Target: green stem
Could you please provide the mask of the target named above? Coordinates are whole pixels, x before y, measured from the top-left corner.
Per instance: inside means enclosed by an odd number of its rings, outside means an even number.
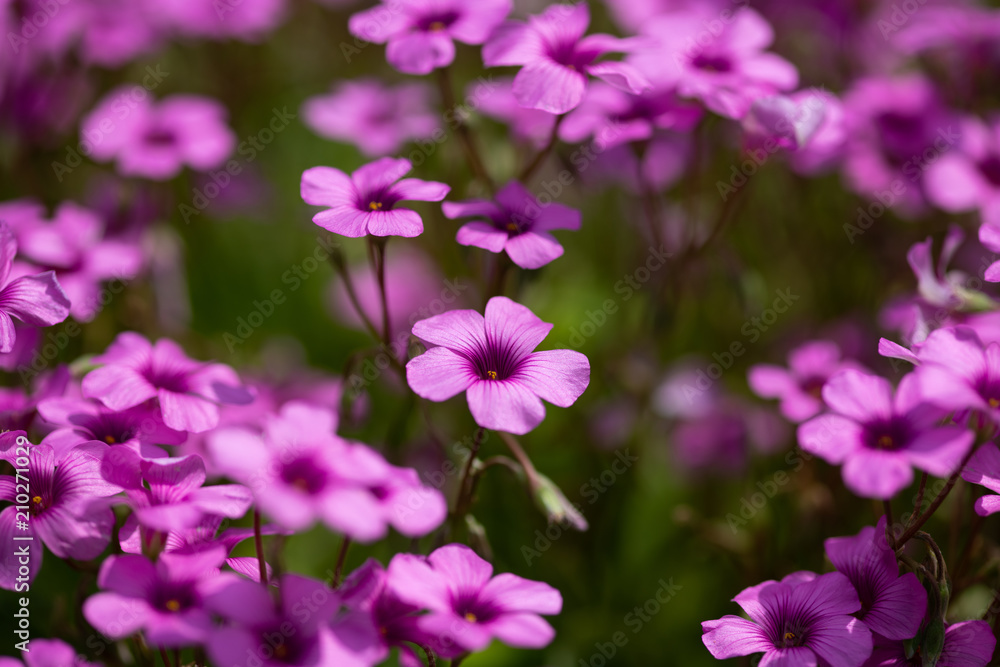
[[[558,116],[552,128],[549,139],[546,144],[524,168],[519,175],[517,179],[523,183],[527,182],[544,161],[547,156],[551,153],[558,141],[558,131],[565,116],[564,114]]]

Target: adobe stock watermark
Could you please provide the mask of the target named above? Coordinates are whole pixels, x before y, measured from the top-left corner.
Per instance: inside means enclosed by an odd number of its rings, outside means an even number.
[[[275,137],[287,128],[291,121],[298,116],[284,107],[280,111],[275,107],[267,124],[256,133],[248,136],[237,146],[237,154],[245,158],[241,160],[230,159],[223,168],[208,172],[212,182],[206,183],[200,188],[192,188],[192,198],[190,203],[181,203],[178,207],[178,211],[185,223],[190,224],[192,217],[198,216],[232,183],[232,179],[242,173],[244,167],[252,163],[263,150],[274,141]]]
[[[598,475],[580,486],[579,493],[591,506],[623,476],[630,471],[639,458],[631,454],[628,447],[615,452],[615,458],[609,466]],[[539,529],[535,529],[535,541],[530,545],[526,544],[521,546],[521,553],[527,565],[531,566],[535,560],[539,558],[552,547],[553,543],[560,539],[562,535],[574,526],[572,519],[567,513],[565,521],[549,523],[544,533]],[[570,502],[574,509],[581,516],[585,516],[583,505],[577,502]]]
[[[649,245],[645,261],[614,284],[613,291],[620,296],[621,303],[627,302],[648,283],[652,276],[666,265],[666,260],[674,256],[661,245],[655,248]],[[619,312],[619,298],[606,298],[597,309],[585,311],[586,319],[570,329],[569,343],[558,343],[557,348],[563,349],[570,347],[577,349],[583,346],[589,338],[593,337],[608,321],[610,316]]]
[[[960,140],[961,134],[950,125],[945,129],[939,128],[935,140],[922,153],[911,156],[901,167],[904,178],[894,178],[886,189],[874,191],[876,200],[869,203],[867,207],[859,206],[856,211],[856,224],[844,223],[842,227],[850,243],[854,244],[856,237],[862,235],[880,218],[908,191],[909,187],[920,179],[924,171],[932,165],[945,153]]]
[[[732,341],[723,352],[713,353],[714,362],[696,372],[694,383],[686,383],[682,388],[683,395],[690,402],[701,395],[723,376],[748,349],[746,345],[754,344],[778,321],[779,316],[787,312],[801,297],[789,288],[775,290],[776,296],[770,307],[763,310],[759,315],[745,320],[739,331],[744,338]]]
[[[927,0],[903,0],[903,2],[893,4],[890,8],[889,15],[885,18],[879,19],[876,24],[884,40],[888,41],[891,35],[897,32],[902,28],[905,27],[922,6],[927,5]]]
[[[38,10],[22,18],[19,32],[8,31],[7,38],[14,54],[18,53],[25,45],[47,27],[49,23],[71,0],[38,0],[35,4]]]
[[[729,182],[720,180],[715,183],[723,203],[748,183],[750,178],[782,147],[777,137],[794,137],[796,125],[807,123],[817,115],[825,115],[827,105],[833,96],[821,89],[813,89],[810,95],[799,104],[791,114],[782,117],[774,125],[775,134],[770,134],[759,147],[745,151],[746,158],[742,162],[731,164]]]
[[[638,605],[624,616],[622,622],[626,628],[630,630],[633,636],[638,634],[684,587],[679,584],[675,584],[672,577],[665,579],[661,578],[656,582],[659,586],[650,598]],[[630,638],[623,629],[612,634],[609,642],[595,642],[595,652],[586,659],[578,659],[577,667],[605,667],[629,642]]]
[[[346,391],[349,397],[356,398],[381,376],[383,372],[391,366],[393,358],[405,361],[411,352],[410,331],[417,321],[445,312],[450,304],[455,303],[463,292],[469,288],[469,284],[458,277],[442,281],[444,285],[436,298],[412,312],[408,319],[408,326],[398,332],[393,340],[388,344],[381,341],[373,358],[366,358],[359,372],[353,373],[347,378]]]
[[[791,475],[798,472],[804,467],[806,462],[812,460],[815,456],[803,450],[795,449],[786,454],[784,461],[789,466],[793,466],[788,470],[777,470],[768,480],[756,483],[757,491],[741,497],[739,513],[727,513],[725,519],[731,531],[735,534],[757,516],[791,479]]]
[[[52,161],[51,166],[57,181],[61,183],[63,178],[83,163],[83,157],[89,157],[94,149],[108,137],[118,130],[119,124],[127,119],[139,104],[147,99],[152,91],[156,89],[170,73],[162,70],[162,66],[158,64],[154,66],[147,66],[141,84],[137,84],[119,92],[111,106],[107,115],[94,123],[90,123],[90,127],[82,132],[81,141],[75,146],[67,145],[64,161]]]
[[[223,333],[223,341],[230,353],[234,353],[237,346],[245,342],[276,312],[277,308],[287,301],[287,293],[279,287],[271,291],[263,300],[252,300],[252,308],[246,316],[237,317],[235,330]],[[335,235],[328,234],[316,236],[316,245],[311,253],[282,273],[281,280],[283,284],[289,285],[288,293],[294,292],[325,263],[333,251],[341,247],[341,243]]]

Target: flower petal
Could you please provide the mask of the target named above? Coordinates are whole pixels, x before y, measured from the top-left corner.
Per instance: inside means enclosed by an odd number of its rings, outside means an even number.
[[[444,401],[466,390],[477,378],[473,372],[469,361],[446,347],[436,347],[428,350],[423,354],[410,360],[406,367],[407,381],[413,391],[423,398],[434,401]]]
[[[534,429],[544,419],[545,409],[540,399],[525,386],[518,381],[498,381],[489,380],[474,382],[467,391],[467,398],[470,410],[476,422],[482,427],[522,435]]]
[[[734,657],[750,655],[755,653],[773,651],[775,647],[768,639],[763,629],[758,625],[746,619],[731,615],[727,615],[720,619],[702,622],[702,641],[713,657],[720,660]]]
[[[590,367],[588,358],[581,353],[570,350],[551,350],[531,353],[523,363],[517,377],[518,381],[523,382],[531,391],[544,400],[560,407],[570,407],[588,387],[590,378]]]
[[[37,275],[24,276],[13,281],[0,291],[0,309],[29,324],[40,327],[53,325],[66,319],[69,315],[70,301],[57,281],[54,271],[48,271]]]
[[[461,245],[478,247],[496,253],[501,252],[508,240],[508,233],[498,229],[492,224],[485,222],[474,221],[461,226],[456,235],[456,241]]]
[[[560,257],[565,251],[557,240],[546,232],[525,232],[508,238],[505,247],[507,253],[513,262],[524,269],[537,269]]]
[[[546,59],[540,59],[524,67],[515,77],[512,88],[515,98],[522,107],[541,110],[556,114],[563,114],[578,106],[583,98],[587,83],[586,76],[580,72]]]

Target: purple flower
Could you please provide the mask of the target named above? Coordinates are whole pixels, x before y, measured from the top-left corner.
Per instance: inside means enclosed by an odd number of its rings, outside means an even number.
[[[513,262],[522,268],[536,269],[563,255],[563,248],[549,232],[558,229],[578,230],[581,222],[580,212],[558,203],[550,203],[543,207],[519,181],[511,181],[496,194],[494,202],[479,199],[442,203],[442,210],[447,218],[473,217],[481,219],[465,224],[458,231],[456,239],[462,245],[479,247],[496,253],[505,250]]]
[[[945,409],[952,410],[976,410],[1000,422],[1000,344],[993,342],[988,345],[983,343],[974,329],[966,326],[956,326],[935,330],[925,339],[920,347],[918,357],[920,364],[916,372],[923,393],[927,400]]]
[[[1000,495],[995,495],[1000,493],[1000,451],[995,443],[986,443],[975,452],[962,471],[961,476],[965,481],[981,485],[994,492],[994,495],[982,495],[975,500],[974,510],[981,516],[986,516],[1000,511]]]
[[[847,182],[854,191],[873,200],[880,194],[903,188],[894,204],[900,212],[911,215],[921,212],[924,206],[922,182],[923,167],[931,159],[925,156],[939,156],[951,149],[958,140],[958,127],[939,99],[936,87],[921,75],[907,75],[894,78],[872,77],[858,79],[844,95],[845,118],[847,122],[847,142],[843,167]]]
[[[549,7],[541,14],[530,17],[528,22],[509,21],[498,27],[483,48],[483,60],[486,67],[524,65],[513,81],[513,95],[522,106],[558,114],[566,113],[580,104],[586,91],[588,74],[629,92],[638,93],[650,87],[644,76],[629,64],[618,62],[595,62],[605,53],[627,51],[633,47],[632,42],[604,34],[584,35],[590,22],[589,8],[585,2],[571,5],[558,4]]]
[[[927,197],[930,202],[948,212],[959,212],[975,209],[984,210],[993,203],[1000,201],[1000,120],[995,120],[989,125],[973,116],[962,120],[959,124],[960,137],[956,145],[942,154],[938,160],[928,164],[924,179]]]
[[[260,509],[282,527],[293,531],[310,527],[317,519],[356,540],[369,542],[385,537],[389,524],[405,535],[415,537],[427,534],[444,520],[447,510],[443,495],[437,490],[422,485],[415,470],[393,467],[377,453],[364,445],[349,443],[334,435],[335,419],[331,412],[305,403],[290,402],[265,424],[263,437],[245,428],[223,428],[211,434],[207,444],[219,471],[249,486]]]
[[[243,0],[221,3],[216,0],[172,0],[168,2],[145,2],[147,10],[156,20],[182,35],[212,39],[222,39],[233,38],[248,41],[260,41],[280,23],[285,13],[286,0]]]
[[[828,380],[821,395],[833,412],[815,418],[801,425],[798,430],[799,443],[803,449],[835,465],[843,464],[842,474],[847,487],[862,497],[888,499],[912,482],[914,466],[936,476],[947,477],[957,468],[974,441],[973,433],[958,425],[937,426],[938,422],[947,415],[947,411],[933,406],[914,373],[904,377],[894,395],[890,383],[881,377],[849,369],[840,372]]]
[[[304,171],[301,181],[301,196],[306,203],[328,208],[313,216],[313,222],[329,231],[349,237],[359,237],[367,235],[416,237],[423,232],[423,222],[415,211],[395,206],[402,201],[441,201],[451,189],[447,184],[410,178],[399,180],[413,168],[409,160],[386,157],[363,166],[350,175],[331,167],[315,167]]]
[[[582,103],[566,116],[559,129],[560,138],[573,144],[591,138],[604,148],[651,139],[658,130],[672,130],[678,132],[687,132],[693,129],[704,116],[703,108],[693,103],[680,100],[674,88],[657,88],[638,95],[632,94],[602,82],[595,82],[587,91]]]
[[[204,643],[213,627],[212,616],[205,606],[206,598],[226,583],[236,579],[235,575],[221,574],[219,568],[226,554],[220,548],[191,555],[161,553],[155,564],[140,555],[113,555],[103,563],[98,576],[98,586],[104,591],[91,596],[83,605],[84,616],[95,629],[111,639],[121,639],[141,630],[151,646],[179,647]]]
[[[439,131],[440,120],[430,109],[430,88],[424,83],[409,83],[387,88],[378,79],[364,78],[340,83],[328,94],[307,99],[302,108],[305,123],[319,135],[357,146],[361,152],[370,157],[386,156],[395,152],[408,141],[427,138]]]
[[[828,96],[823,90],[807,89],[788,96],[782,95],[765,96],[754,100],[741,124],[745,134],[746,149],[750,151],[763,149],[771,154],[779,147],[789,151],[795,152],[809,145],[823,123],[827,112]]]
[[[981,244],[993,253],[1000,253],[1000,199],[987,207],[983,214],[983,223],[979,229],[978,235]],[[1000,261],[993,261],[986,269],[983,275],[984,280],[991,282],[1000,282]]]
[[[734,598],[752,620],[730,615],[717,620],[702,622],[703,642],[716,660],[764,652],[764,656],[760,664],[769,667],[826,664],[836,667],[859,667],[872,651],[872,636],[866,625],[853,616],[861,607],[858,595],[845,575],[835,572],[818,576],[811,572],[802,571],[788,575],[779,582],[770,580],[744,590]]]
[[[559,614],[562,607],[562,598],[558,591],[547,584],[529,580],[507,573],[492,576],[493,567],[468,547],[460,544],[450,544],[435,550],[427,557],[405,554],[396,555],[389,565],[387,586],[399,600],[430,611],[417,619],[418,628],[435,638],[431,645],[440,655],[453,657],[464,650],[478,651],[486,648],[494,637],[511,646],[525,648],[540,648],[549,644],[554,636],[553,628],[539,615]]]
[[[764,51],[774,40],[773,29],[759,13],[744,6],[733,12],[728,22],[719,22],[716,13],[709,7],[698,5],[665,13],[646,23],[642,33],[656,40],[656,46],[636,53],[630,61],[656,85],[675,88],[681,96],[699,98],[707,108],[723,116],[738,119],[745,115],[754,99],[793,89],[798,84],[798,72],[792,64],[777,55]],[[704,35],[709,37],[707,43],[700,38]],[[714,27],[710,33],[707,28],[710,24]]]
[[[111,410],[95,400],[65,397],[52,397],[39,402],[38,411],[43,420],[58,427],[45,437],[43,444],[51,445],[58,453],[65,452],[82,443],[94,440],[113,445],[126,445],[145,458],[164,457],[168,453],[158,445],[175,445],[184,442],[186,433],[166,427],[158,411],[147,405],[140,405],[120,411]]]
[[[235,134],[225,124],[226,112],[223,106],[213,99],[191,95],[175,95],[154,104],[145,90],[138,86],[118,88],[107,95],[81,122],[81,137],[91,148],[91,157],[100,162],[116,160],[119,174],[165,181],[177,175],[185,165],[200,171],[216,168],[224,162],[236,146]]]
[[[109,543],[115,522],[114,513],[105,499],[121,491],[121,487],[106,481],[101,471],[103,454],[107,449],[107,445],[93,443],[73,449],[59,458],[48,445],[29,445],[28,464],[29,495],[27,528],[20,528],[16,507],[10,506],[0,511],[0,538],[8,545],[20,544],[12,539],[15,535],[34,539],[22,541],[30,549],[29,582],[37,574],[42,562],[41,542],[57,557],[89,560],[98,557]],[[0,555],[0,588],[13,590],[18,579],[18,559],[12,547]],[[18,491],[14,476],[0,476],[0,502],[14,503]],[[16,448],[9,448],[0,457],[13,465],[19,458]],[[10,435],[24,435],[24,432],[11,432]]]
[[[254,664],[263,667],[274,667],[335,665],[339,667],[370,667],[377,662],[382,647],[374,627],[356,615],[344,624],[334,622],[333,618],[342,604],[339,594],[322,582],[293,574],[285,574],[279,580],[280,602],[276,602],[265,587],[245,579],[228,579],[206,599],[206,605],[230,623],[213,631],[207,642],[207,650],[213,664],[224,665]]]
[[[389,63],[398,70],[410,74],[427,74],[436,68],[448,66],[453,62],[455,54],[454,40],[468,44],[482,44],[511,11],[512,0],[482,0],[472,3],[461,0],[405,0],[401,2],[383,0],[381,4],[371,9],[352,15],[348,23],[350,32],[357,37],[376,43],[387,43],[386,56]]]
[[[70,302],[52,270],[34,275],[24,275],[14,278],[12,274],[13,263],[18,247],[14,236],[7,224],[0,221],[0,353],[12,352],[16,338],[13,317],[36,327],[51,326],[66,319],[70,311]]]
[[[110,279],[127,280],[136,276],[144,261],[144,254],[137,243],[105,238],[104,224],[95,212],[71,202],[59,204],[50,222],[41,216],[18,225],[16,232],[20,253],[33,263],[55,271],[59,282],[70,301],[70,315],[83,322],[92,319],[102,307],[100,300],[100,283]]]
[[[501,77],[486,81],[480,80],[469,85],[466,90],[468,98],[478,103],[478,111],[484,115],[495,119],[507,126],[508,133],[517,141],[531,145],[540,150],[545,146],[551,136],[557,116],[549,112],[536,109],[525,108],[519,104],[513,92],[513,78]]]
[[[543,322],[527,308],[504,297],[493,297],[487,304],[484,317],[474,310],[454,310],[417,322],[412,329],[414,335],[436,346],[410,361],[406,366],[408,383],[417,395],[433,401],[444,401],[466,390],[470,412],[480,426],[524,435],[540,424],[546,414],[542,399],[561,407],[571,406],[589,385],[590,367],[587,358],[579,352],[567,350],[534,351],[554,325]]]
[[[754,393],[763,398],[780,398],[780,410],[787,419],[794,422],[802,422],[818,414],[823,408],[821,392],[826,381],[837,372],[845,368],[856,367],[852,362],[842,361],[839,347],[834,342],[825,340],[806,343],[791,351],[788,356],[788,369],[776,365],[760,364],[751,367],[748,373],[748,382]]]
[[[412,645],[428,646],[434,638],[419,628],[419,615],[423,607],[402,601],[388,585],[388,576],[381,563],[371,558],[347,577],[337,589],[343,604],[353,612],[368,615],[372,626],[378,630],[378,641],[382,648],[377,655],[376,661],[382,661],[392,647],[400,651],[400,662],[405,667],[421,667],[423,663],[413,650]]]
[[[947,625],[945,629],[944,643],[942,651],[935,664],[941,667],[986,667],[991,661],[996,644],[996,640],[988,623],[980,619]],[[903,641],[877,640],[871,658],[861,667],[921,667],[925,664],[923,656],[917,651],[911,658],[906,658],[907,648]]]
[[[252,401],[252,397],[246,390],[233,369],[222,364],[204,363],[189,359],[177,344],[167,339],[161,339],[153,344],[139,334],[126,332],[119,335],[105,353],[94,358],[93,363],[104,364],[84,377],[81,388],[85,397],[99,399],[108,408],[118,411],[128,409],[156,397],[164,423],[170,428],[179,431],[202,432],[213,428],[219,423],[219,403],[245,404]]]
[[[112,479],[121,482],[124,487],[132,513],[125,521],[120,532],[120,539],[125,540],[141,536],[141,543],[152,545],[158,534],[194,529],[208,519],[219,517],[238,519],[246,513],[253,501],[251,491],[240,484],[226,484],[203,486],[206,479],[205,465],[201,457],[194,455],[184,457],[122,462],[128,455],[112,457],[121,468]]]
[[[871,631],[888,639],[903,640],[913,638],[919,630],[927,609],[927,593],[914,573],[909,572],[900,576],[895,552],[888,544],[885,533],[886,521],[884,516],[875,527],[865,527],[854,537],[828,538],[824,544],[827,555],[836,569],[847,577],[859,595],[862,608],[855,615],[867,625]]]

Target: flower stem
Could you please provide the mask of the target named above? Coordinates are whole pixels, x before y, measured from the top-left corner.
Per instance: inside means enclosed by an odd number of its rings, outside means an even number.
[[[894,521],[891,503],[891,499],[884,499],[883,501],[884,515],[886,519],[886,534],[890,547],[895,548],[895,541],[893,531]]]
[[[513,435],[505,432],[499,432],[499,434],[522,467],[526,476],[529,486],[532,490],[536,489],[538,485],[538,474],[532,462],[524,450],[520,445]]]
[[[165,667],[173,667],[173,664],[169,657],[168,653],[163,647],[159,647],[159,651],[160,655],[163,660]]]
[[[558,115],[552,128],[550,136],[546,144],[524,168],[519,174],[518,179],[521,183],[528,181],[535,172],[541,165],[554,148],[558,140],[558,131],[563,119],[565,115]]]
[[[253,521],[254,533],[254,541],[256,553],[258,561],[260,582],[265,588],[268,584],[267,568],[264,556],[262,538],[260,516],[259,511],[255,509]]]
[[[451,78],[450,67],[443,67],[438,69],[438,84],[446,119],[450,115],[455,125],[454,129],[460,140],[466,159],[471,170],[478,180],[482,181],[491,194],[495,191],[495,186],[484,165],[467,124],[457,111],[458,106],[455,99]]]
[[[944,488],[933,500],[927,510],[920,515],[906,530],[896,541],[896,549],[898,550],[904,547],[907,542],[911,539],[930,518],[947,497],[957,481],[961,473],[977,448],[975,445],[969,451],[949,478]]]
[[[331,584],[331,587],[335,589],[340,586],[342,573],[348,551],[351,544],[351,539],[345,535],[342,542],[339,550]]]
[[[385,252],[387,239],[367,236],[370,250],[369,256],[373,266],[373,270],[376,276],[379,289],[382,320],[382,327],[381,340],[386,346],[390,346],[390,330],[391,332],[385,277]]]
[[[359,301],[350,276],[342,257],[339,252],[331,253],[331,262],[343,281],[349,298],[353,306],[359,317],[371,336],[377,340],[380,339],[379,333],[368,316],[362,308]]]

